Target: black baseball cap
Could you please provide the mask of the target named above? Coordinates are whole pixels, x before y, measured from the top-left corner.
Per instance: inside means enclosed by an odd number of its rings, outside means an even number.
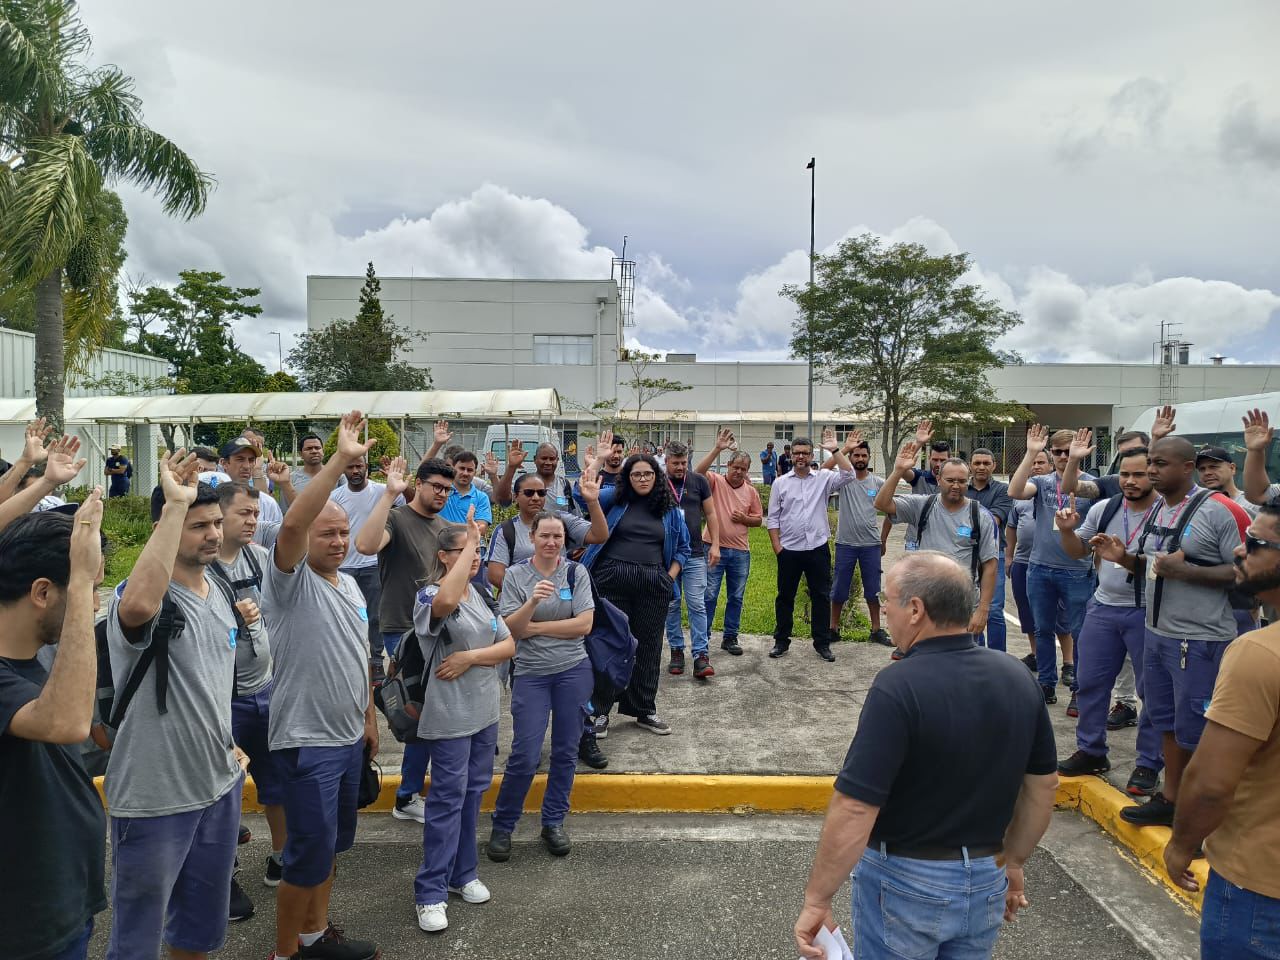
[[[1197,465],[1203,460],[1212,460],[1224,462],[1232,462],[1232,458],[1228,452],[1223,448],[1218,446],[1209,446],[1200,450],[1196,456],[1196,461]]]
[[[200,459],[208,461],[215,462],[219,459],[217,452],[209,446],[198,446],[193,448],[190,452]]]
[[[221,459],[228,460],[237,453],[246,450],[251,450],[255,456],[261,456],[261,450],[251,441],[244,437],[239,437],[225,444],[221,449]]]

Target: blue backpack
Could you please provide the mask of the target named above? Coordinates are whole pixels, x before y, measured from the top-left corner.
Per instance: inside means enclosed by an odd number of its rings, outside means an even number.
[[[593,580],[591,586],[594,603],[594,616],[592,628],[584,641],[588,657],[598,681],[603,680],[611,684],[617,691],[627,687],[635,665],[637,641],[630,631],[628,616],[614,604],[600,595]],[[575,590],[577,562],[569,561],[567,576],[570,590]]]

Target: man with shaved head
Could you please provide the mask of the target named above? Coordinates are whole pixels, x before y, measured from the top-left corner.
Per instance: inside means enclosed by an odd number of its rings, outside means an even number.
[[[365,419],[355,410],[339,424],[336,452],[293,502],[284,519],[265,570],[264,607],[269,610],[275,681],[270,703],[269,744],[282,777],[287,833],[277,900],[276,958],[371,960],[379,953],[376,944],[348,939],[327,919],[337,854],[351,848],[354,841],[359,783],[365,751],[377,752],[378,734],[371,696],[366,631],[369,617],[365,599],[355,579],[340,570],[349,555],[350,521],[344,508],[328,498],[348,465],[363,460],[374,440],[361,442]]]
[[[1050,822],[1057,783],[1054,735],[1038,684],[1015,658],[976,645],[969,629],[976,601],[970,568],[939,552],[923,550],[910,553],[888,571],[881,600],[894,644],[905,656],[878,673],[869,691],[830,804],[794,934],[802,957],[822,958],[826,954],[812,942],[820,926],[834,927],[830,901],[853,869],[854,956],[902,956],[889,945],[898,929],[912,930],[912,956],[990,956],[1002,922],[1027,905],[1022,868]],[[920,923],[921,903],[930,904],[931,922]]]
[[[1235,582],[1233,558],[1251,521],[1247,513],[1227,496],[1197,486],[1196,449],[1185,438],[1172,435],[1151,444],[1148,473],[1159,499],[1139,535],[1136,552],[1115,557],[1136,578],[1145,580],[1146,627],[1143,648],[1143,703],[1156,730],[1162,734],[1166,786],[1146,803],[1121,810],[1122,818],[1134,824],[1172,826],[1182,773],[1200,739],[1223,653],[1238,631],[1228,593]]]

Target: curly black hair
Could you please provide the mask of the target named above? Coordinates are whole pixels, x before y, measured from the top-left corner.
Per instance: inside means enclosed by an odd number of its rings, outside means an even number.
[[[629,456],[621,468],[617,489],[616,502],[621,504],[644,503],[655,516],[662,517],[672,508],[678,506],[665,473],[654,456],[646,452]],[[655,480],[653,488],[647,496],[641,497],[634,491],[629,478],[632,469],[637,462],[647,463],[655,472]]]

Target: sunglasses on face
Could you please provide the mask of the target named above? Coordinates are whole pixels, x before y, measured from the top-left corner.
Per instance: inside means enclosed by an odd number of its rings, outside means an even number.
[[[1056,457],[1065,457],[1069,455],[1069,449],[1054,449],[1050,452]]]
[[[1280,543],[1271,542],[1257,537],[1246,531],[1245,537],[1245,541],[1246,554],[1252,554],[1260,550],[1273,550],[1280,551]]]
[[[545,498],[546,494],[546,490],[521,490],[520,495],[532,498]]]

